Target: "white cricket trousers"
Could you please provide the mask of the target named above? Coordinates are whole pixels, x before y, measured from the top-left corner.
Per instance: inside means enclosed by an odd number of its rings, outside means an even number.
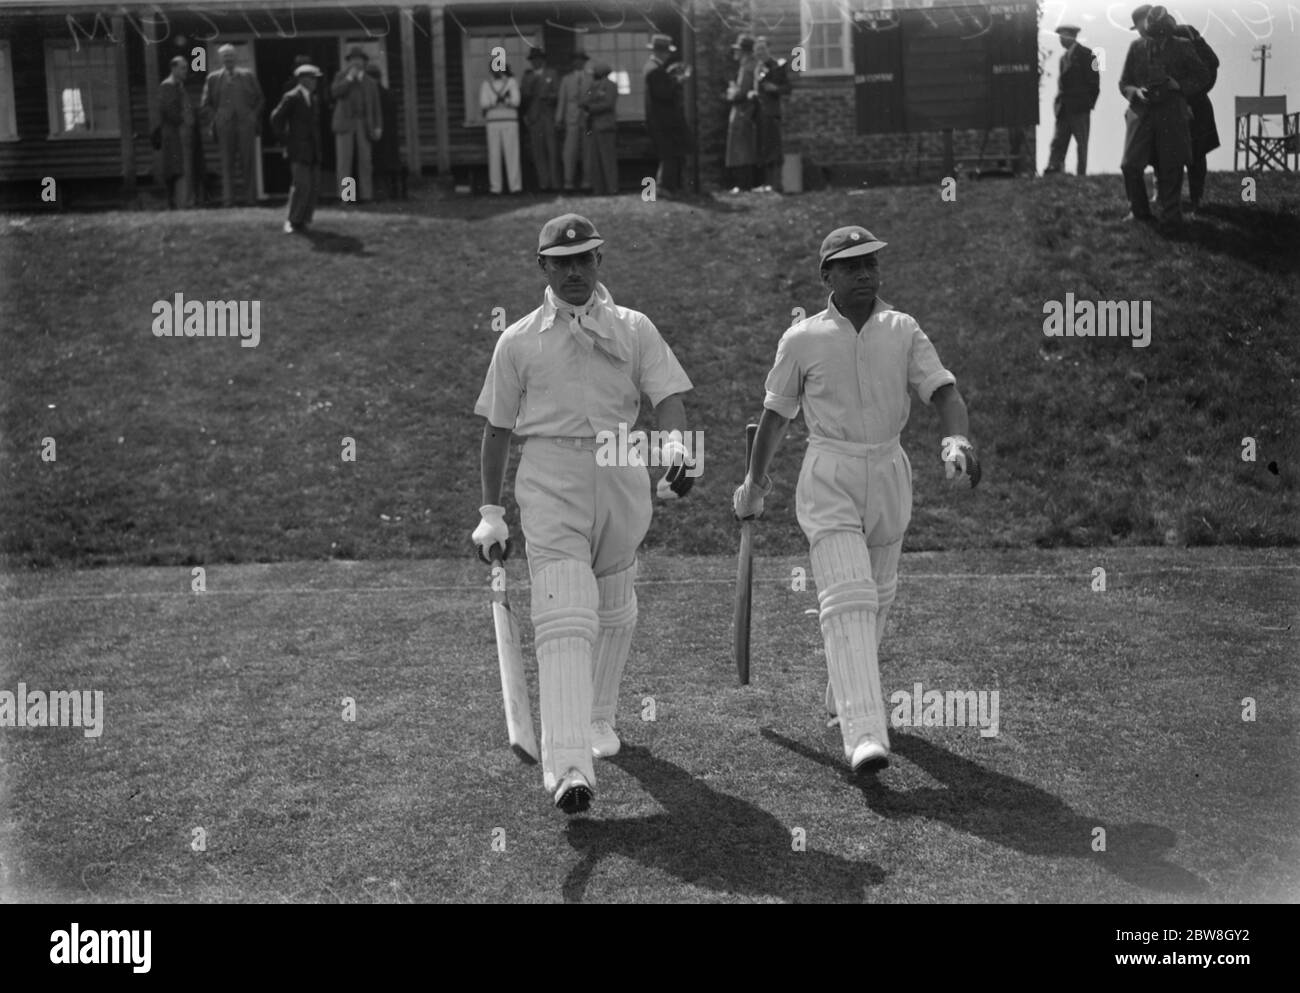
[[[520,159],[518,120],[487,121],[488,158],[490,190],[495,194],[502,193],[501,163],[504,155],[507,182],[511,193],[519,193],[522,189],[522,177]]]

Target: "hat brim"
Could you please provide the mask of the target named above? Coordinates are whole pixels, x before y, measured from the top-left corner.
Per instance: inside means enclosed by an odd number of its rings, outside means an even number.
[[[823,257],[821,264],[824,265],[829,262],[873,253],[886,247],[887,243],[879,240],[853,245]]]
[[[565,256],[581,254],[601,246],[605,243],[603,238],[592,238],[573,244],[558,245],[539,251],[539,255],[548,256]]]

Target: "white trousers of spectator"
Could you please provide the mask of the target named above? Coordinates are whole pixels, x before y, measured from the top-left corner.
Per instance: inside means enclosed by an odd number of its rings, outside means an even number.
[[[511,193],[519,193],[522,189],[522,178],[519,141],[519,126],[517,120],[487,121],[488,160],[490,191],[495,194],[503,193],[501,168],[503,156],[505,161],[506,177]]]

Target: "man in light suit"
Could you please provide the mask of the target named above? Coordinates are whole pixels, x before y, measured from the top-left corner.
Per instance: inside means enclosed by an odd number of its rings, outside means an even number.
[[[255,140],[261,131],[261,117],[265,103],[262,90],[254,74],[249,70],[237,66],[236,49],[227,43],[218,49],[223,67],[210,73],[205,83],[201,103],[205,122],[211,129],[219,148],[223,179],[223,206],[232,206],[235,201],[235,159],[239,159],[243,180],[241,203],[252,204],[256,198]]]
[[[373,200],[372,143],[382,138],[382,107],[377,83],[365,72],[369,59],[363,49],[354,46],[347,54],[347,66],[338,73],[331,87],[331,92],[335,100],[332,123],[335,140],[337,177],[340,196],[344,179],[349,176],[356,180],[358,199],[364,203]],[[354,151],[356,160],[354,171],[353,164]]]
[[[584,132],[586,128],[586,115],[580,103],[590,82],[585,68],[589,57],[583,51],[573,53],[571,71],[561,80],[556,108],[555,121],[556,128],[562,133],[563,189],[570,192],[576,188],[579,162],[584,158]],[[590,185],[590,176],[584,176],[585,185]]]
[[[312,219],[318,194],[318,175],[322,160],[322,148],[319,121],[319,99],[315,92],[322,73],[315,65],[303,64],[295,69],[296,86],[284,94],[271,116],[272,125],[281,138],[290,167],[292,179],[287,218],[284,225],[285,234],[305,231]]]

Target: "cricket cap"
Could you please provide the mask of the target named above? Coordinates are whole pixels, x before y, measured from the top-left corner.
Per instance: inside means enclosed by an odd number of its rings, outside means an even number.
[[[820,252],[820,266],[824,266],[830,261],[873,253],[885,247],[887,243],[879,240],[868,230],[860,226],[845,226],[832,231],[823,241]]]
[[[599,234],[590,220],[574,212],[553,218],[544,225],[540,232],[538,244],[538,254],[545,256],[564,256],[584,253],[604,244],[604,240]]]

